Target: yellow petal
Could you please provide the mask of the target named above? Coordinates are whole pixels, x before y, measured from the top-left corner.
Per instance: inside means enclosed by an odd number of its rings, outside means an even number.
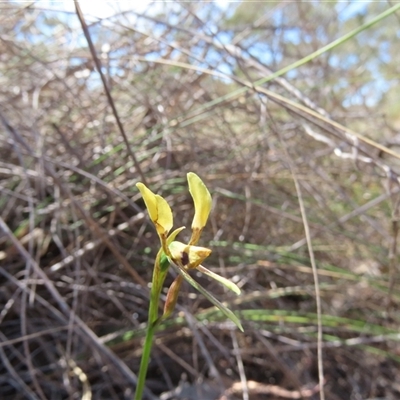
[[[157,231],[160,235],[164,235],[169,232],[173,225],[173,217],[171,209],[165,199],[160,196],[155,194],[142,183],[138,182],[136,185],[140,191],[144,200],[150,217],[156,227]]]
[[[197,266],[197,270],[205,274],[219,282],[227,288],[229,289],[238,295],[240,295],[241,291],[239,287],[234,283],[227,279],[209,270],[201,265]]]
[[[142,183],[138,182],[136,185],[139,190],[141,193],[148,211],[150,217],[153,222],[158,219],[157,204],[155,194]]]
[[[207,248],[197,246],[187,245],[178,241],[174,241],[168,245],[173,261],[176,263],[188,269],[196,268],[198,266],[211,254],[211,250]]]
[[[187,177],[189,186],[189,190],[193,199],[195,208],[195,213],[194,218],[192,223],[192,227],[193,233],[189,244],[195,244],[199,240],[200,234],[206,223],[211,210],[212,204],[212,199],[210,194],[207,188],[201,179],[193,172],[188,172]]]
[[[156,227],[158,231],[158,226],[165,230],[161,233],[168,232],[169,232],[173,226],[173,217],[171,209],[169,205],[166,200],[162,197],[158,195],[155,195],[157,204],[158,218],[156,222]]]
[[[185,227],[181,227],[176,229],[168,236],[167,241],[167,243],[168,245],[173,242],[178,234],[184,229],[185,229]]]

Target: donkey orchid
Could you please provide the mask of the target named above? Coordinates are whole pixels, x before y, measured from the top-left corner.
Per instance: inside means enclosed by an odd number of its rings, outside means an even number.
[[[171,314],[175,307],[183,278],[208,299],[243,331],[241,324],[236,315],[193,279],[187,271],[195,269],[216,280],[235,293],[240,295],[240,289],[232,282],[200,265],[210,255],[211,250],[207,248],[196,246],[208,219],[212,205],[211,195],[203,182],[195,173],[189,172],[187,176],[189,190],[194,202],[195,213],[192,224],[192,235],[187,245],[174,239],[186,227],[180,227],[169,233],[173,226],[173,216],[170,206],[164,198],[155,194],[142,183],[136,184],[141,193],[147,208],[150,218],[154,224],[160,240],[161,246],[156,258],[153,274],[151,299],[153,304],[158,301],[169,265],[173,265],[179,274],[169,288],[162,318],[166,318]],[[161,320],[157,319],[150,322],[155,324]]]

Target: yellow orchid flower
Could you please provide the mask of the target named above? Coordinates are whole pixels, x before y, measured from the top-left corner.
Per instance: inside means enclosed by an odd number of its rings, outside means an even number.
[[[150,218],[154,224],[160,239],[162,249],[158,252],[153,273],[152,297],[158,298],[161,292],[162,287],[169,265],[173,265],[180,275],[175,279],[169,289],[162,318],[168,317],[172,312],[176,304],[181,284],[184,279],[204,295],[242,330],[243,330],[239,320],[234,313],[221,303],[212,295],[192,278],[187,271],[196,268],[222,284],[239,295],[241,290],[232,282],[206,269],[200,264],[210,255],[211,249],[195,246],[199,240],[201,233],[207,222],[212,206],[212,198],[207,188],[201,179],[191,171],[187,176],[190,192],[194,202],[195,212],[192,224],[192,234],[188,245],[174,240],[184,227],[179,228],[168,234],[173,226],[173,217],[171,209],[166,200],[160,196],[155,194],[142,183],[136,184],[141,193],[146,205]]]

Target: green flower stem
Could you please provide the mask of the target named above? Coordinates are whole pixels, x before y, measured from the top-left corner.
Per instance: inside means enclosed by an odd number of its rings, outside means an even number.
[[[160,251],[156,258],[153,274],[149,308],[148,323],[147,330],[142,355],[136,389],[134,400],[140,400],[142,399],[151,351],[152,347],[154,334],[161,320],[158,316],[158,309],[161,292],[168,268],[169,264],[165,256]]]
[[[153,340],[154,333],[156,329],[156,324],[153,325],[149,324],[146,335],[141,361],[138,379],[136,389],[134,400],[141,400],[142,398],[147,372]]]

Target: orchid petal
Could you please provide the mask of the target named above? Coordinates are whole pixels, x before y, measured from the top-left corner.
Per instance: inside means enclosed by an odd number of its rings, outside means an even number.
[[[211,210],[212,204],[212,199],[210,194],[207,188],[201,179],[193,172],[189,172],[187,175],[187,178],[189,186],[189,190],[193,199],[195,208],[195,213],[192,224],[192,237],[190,240],[189,244],[196,244],[199,239],[201,232],[206,224]]]
[[[169,205],[166,200],[162,197],[155,194],[142,183],[138,182],[136,185],[140,191],[144,200],[147,209],[150,217],[155,226],[157,231],[160,236],[165,236],[171,229],[173,225],[173,217],[171,209]]]
[[[174,241],[168,245],[172,259],[177,263],[183,266],[187,269],[191,269],[195,268],[199,265],[211,254],[211,250],[207,248],[197,246],[187,245],[178,241]]]
[[[168,236],[167,241],[167,243],[168,245],[172,243],[175,239],[178,234],[184,229],[185,229],[185,227],[181,227],[176,229]]]
[[[242,294],[240,289],[236,284],[229,280],[209,270],[200,264],[198,267],[197,265],[197,270],[217,281],[236,294],[238,295]]]

